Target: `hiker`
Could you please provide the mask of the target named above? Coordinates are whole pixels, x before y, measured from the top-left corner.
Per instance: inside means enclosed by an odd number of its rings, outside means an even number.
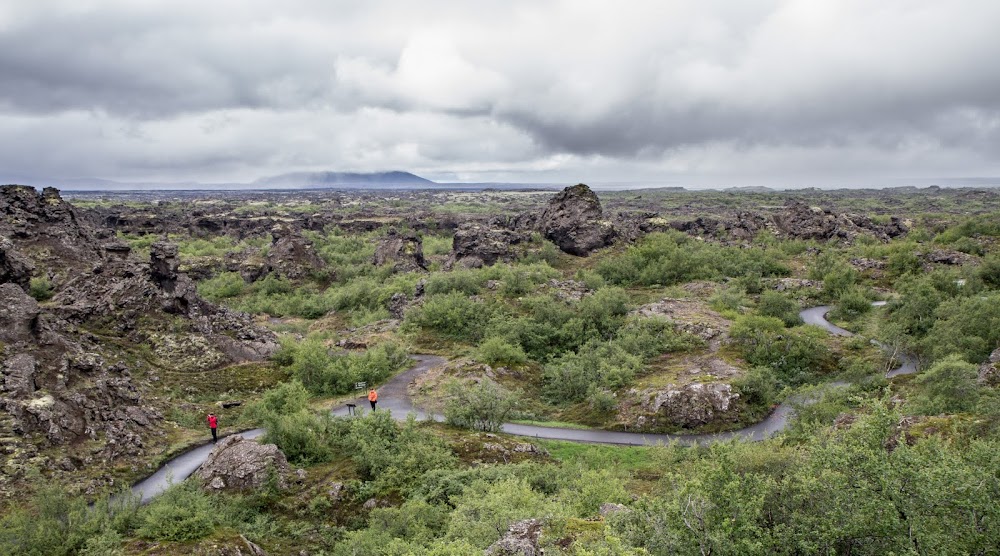
[[[217,442],[217,417],[213,413],[209,413],[207,417],[208,426],[210,428],[213,440],[213,444]]]
[[[372,411],[375,411],[378,398],[378,395],[375,389],[371,389],[368,395],[369,400],[371,405]]]

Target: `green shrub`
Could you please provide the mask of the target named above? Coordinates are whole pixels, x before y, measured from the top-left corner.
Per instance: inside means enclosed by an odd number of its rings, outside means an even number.
[[[788,327],[796,326],[802,323],[802,319],[799,315],[799,305],[794,301],[781,293],[774,291],[766,291],[761,294],[757,306],[757,312],[764,316],[774,317],[780,319]]]
[[[333,455],[334,431],[331,422],[332,418],[328,412],[316,413],[305,408],[294,413],[268,413],[263,415],[263,422],[266,432],[262,441],[277,445],[285,455],[288,461],[296,465],[308,466],[329,461]]]
[[[482,481],[476,481],[464,490],[454,501],[455,505],[448,528],[448,538],[465,540],[481,550],[487,547],[502,536],[513,522],[529,518],[544,518],[550,511],[550,505],[543,495],[533,490],[523,478],[511,477],[492,484]]]
[[[987,359],[989,355],[1000,343],[1000,293],[989,296],[977,296],[944,300],[935,308],[932,319],[933,324],[919,343],[920,350],[934,360],[940,360],[952,354],[959,354],[966,362],[979,363]]]
[[[786,330],[782,321],[774,317],[754,316],[742,316],[735,321],[730,330],[730,337],[736,345],[740,346],[748,363],[752,365],[772,368],[780,385],[797,385],[805,383],[819,374],[831,370],[834,366],[830,351],[820,339],[803,332]]]
[[[748,405],[760,408],[766,408],[770,406],[776,401],[781,385],[773,370],[768,367],[757,366],[751,368],[743,375],[733,381],[733,387],[739,392],[741,397]]]
[[[445,337],[452,339],[473,342],[482,337],[482,332],[491,312],[491,308],[484,303],[471,300],[464,294],[456,291],[447,294],[430,296],[422,306],[412,309],[406,313],[405,320],[407,324],[433,331]]]
[[[483,341],[478,348],[478,358],[491,365],[505,365],[514,366],[524,364],[527,360],[527,356],[520,345],[512,344],[500,337],[490,337]]]
[[[450,272],[433,274],[429,276],[425,285],[425,293],[429,295],[444,294],[459,292],[466,296],[478,294],[482,291],[485,280],[482,271],[469,269],[457,269]]]
[[[362,353],[351,353],[343,355],[332,355],[321,340],[308,339],[296,347],[291,368],[293,375],[311,392],[318,395],[332,395],[348,393],[353,390],[355,382],[364,382],[374,385],[384,381],[394,372],[406,366],[410,360],[404,349],[395,343],[387,342],[369,349]]]
[[[592,385],[613,390],[630,385],[636,374],[642,370],[643,362],[641,357],[627,352],[619,345],[613,342],[601,342],[592,340],[580,348],[578,352],[562,354],[545,366],[543,376],[544,384],[543,391],[546,397],[556,403],[568,403],[586,399]]]
[[[503,424],[518,405],[517,398],[501,386],[488,379],[484,379],[474,386],[453,381],[448,384],[447,389],[449,396],[444,411],[446,422],[452,425],[479,431],[494,432],[500,431]]]
[[[0,521],[0,556],[43,556],[87,553],[88,539],[114,536],[131,529],[138,507],[138,501],[133,497],[123,494],[114,499],[106,498],[96,501],[91,508],[83,497],[70,497],[62,487],[42,481],[40,477],[34,477],[34,483],[42,485],[38,492],[23,498],[9,508]],[[97,554],[91,549],[89,554]]]
[[[456,458],[446,444],[436,436],[420,430],[412,416],[400,426],[387,411],[376,411],[359,418],[343,419],[336,420],[334,437],[341,451],[351,456],[364,479],[373,481],[372,489],[382,493],[398,492],[404,494],[411,491],[425,474],[432,470],[447,470],[456,466]]]
[[[871,310],[872,308],[871,301],[862,288],[858,287],[853,287],[844,291],[838,298],[836,308],[837,315],[842,318],[851,319],[855,318]]]
[[[671,285],[699,279],[717,279],[723,277],[734,277],[756,274],[762,276],[786,275],[790,270],[778,259],[778,251],[755,248],[743,249],[723,246],[696,240],[680,232],[651,233],[631,247],[622,255],[606,259],[598,265],[597,272],[609,282],[620,285]]]
[[[966,362],[958,354],[945,357],[917,376],[914,381],[922,388],[913,402],[917,411],[927,414],[952,413],[968,411],[976,407],[979,395],[979,389],[976,382],[978,374],[976,365]]]
[[[210,497],[206,494],[193,482],[172,486],[143,509],[139,526],[136,532],[138,536],[148,540],[184,542],[203,538],[213,533],[217,523]]]
[[[988,287],[992,289],[1000,289],[1000,254],[994,253],[984,258],[977,271],[977,277]]]
[[[36,300],[40,302],[46,301],[52,298],[54,294],[52,283],[45,277],[31,277],[29,284],[29,295]]]
[[[199,283],[197,287],[199,295],[211,301],[217,301],[238,296],[244,292],[246,285],[240,274],[236,272],[223,272],[214,277]]]
[[[745,290],[738,286],[729,286],[718,290],[709,298],[709,303],[712,308],[718,311],[729,311],[739,313],[751,303]]]

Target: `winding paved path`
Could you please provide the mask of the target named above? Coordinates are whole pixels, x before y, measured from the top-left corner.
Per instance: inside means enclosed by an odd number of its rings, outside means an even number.
[[[735,439],[750,441],[764,440],[785,428],[793,411],[793,404],[802,400],[794,397],[780,404],[766,419],[743,429],[713,434],[680,435],[635,433],[595,430],[584,430],[505,423],[502,431],[511,434],[538,438],[622,445],[653,445],[677,442],[686,445],[704,444]],[[418,376],[447,362],[445,358],[427,355],[414,356],[417,364],[396,376],[380,388],[378,409],[389,410],[400,420],[411,412],[420,420],[432,419],[442,422],[443,416],[425,412],[413,405],[406,388]],[[179,482],[193,473],[208,456],[214,446],[208,444],[193,449],[172,459],[151,476],[135,484],[131,489],[144,503],[170,486],[170,481]],[[832,307],[820,306],[801,311],[800,315],[806,323],[818,326],[837,336],[850,336],[854,334],[827,321],[825,317]],[[904,355],[897,355],[902,365],[886,373],[888,377],[916,372],[914,359]],[[238,433],[247,438],[255,438],[263,434],[263,428]],[[333,409],[332,414],[345,417],[348,412],[346,405]],[[358,409],[368,408],[365,400],[358,400]]]

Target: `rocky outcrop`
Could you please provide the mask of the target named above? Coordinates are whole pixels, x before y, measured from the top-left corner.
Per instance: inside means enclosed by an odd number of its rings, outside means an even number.
[[[783,210],[773,215],[772,219],[776,231],[781,236],[799,239],[809,239],[822,241],[837,240],[851,242],[859,235],[866,234],[884,242],[907,233],[908,227],[901,219],[893,217],[889,224],[881,225],[874,222],[867,216],[845,213],[837,214],[828,209],[809,206],[799,201],[789,201]]]
[[[604,218],[600,201],[595,193],[585,184],[580,184],[566,188],[551,199],[538,218],[538,229],[545,238],[553,242],[564,252],[578,256],[586,256],[595,250],[610,245],[616,236],[615,229],[612,223]]]
[[[485,223],[475,222],[467,223],[458,228],[454,234],[452,252],[444,267],[448,269],[456,266],[464,268],[477,268],[494,264],[498,262],[510,262],[516,259],[521,252],[517,246],[530,241],[530,232],[514,230],[506,228],[499,222],[494,220]]]
[[[741,241],[747,241],[751,239],[760,231],[767,228],[769,224],[767,217],[759,213],[748,211],[736,211],[726,218],[720,219],[708,217],[700,217],[690,221],[672,222],[671,228],[696,236],[723,239],[733,239]]]
[[[273,478],[279,488],[287,488],[291,469],[284,454],[273,444],[260,444],[254,440],[246,439],[239,435],[232,435],[221,440],[198,470],[197,475],[205,488],[212,491],[229,490],[245,491],[263,488]]]
[[[0,236],[0,283],[12,283],[17,285],[27,292],[30,280],[35,266],[25,257],[16,250],[12,242],[5,237]]]
[[[535,519],[529,519],[516,522],[510,525],[504,536],[489,547],[484,552],[484,556],[540,556],[542,553],[539,547],[539,539],[543,523]]]
[[[921,258],[928,263],[939,264],[953,266],[963,265],[978,261],[977,257],[959,251],[944,249],[935,249],[921,254]]]
[[[15,284],[0,284],[0,341],[4,346],[0,359],[2,375],[0,407],[12,417],[12,432],[21,435],[40,433],[52,444],[61,444],[89,438],[96,441],[102,435],[106,443],[104,455],[110,458],[141,453],[145,445],[139,430],[160,419],[159,412],[144,404],[126,366],[120,363],[108,363],[104,358],[90,350],[96,348],[85,338],[75,339],[70,325],[45,312]]]
[[[323,270],[326,266],[324,261],[316,254],[313,244],[308,240],[288,227],[282,226],[276,226],[272,231],[272,244],[266,258],[269,271],[293,280],[300,279]]]
[[[1000,348],[996,348],[990,355],[987,361],[979,366],[978,379],[978,383],[983,386],[995,387],[1000,385]]]
[[[17,285],[13,283],[0,284],[0,342],[7,344],[14,344],[20,342],[28,341],[32,339],[38,323],[38,318],[41,311],[37,301],[29,296]]]
[[[150,439],[156,436],[161,413],[144,394],[150,383],[133,381],[132,374],[146,358],[128,358],[130,346],[167,344],[176,346],[197,345],[201,352],[216,354],[216,364],[262,359],[278,348],[275,335],[254,325],[249,316],[218,307],[198,297],[194,283],[180,271],[176,246],[163,242],[152,245],[148,263],[131,256],[129,247],[106,233],[91,229],[52,188],[39,193],[28,187],[8,186],[0,188],[0,245],[6,262],[0,262],[0,369],[2,373],[0,404],[0,433],[27,445],[50,443],[87,449],[84,459],[99,456],[108,460],[142,455]],[[53,282],[56,295],[42,307],[24,291],[30,265]],[[174,368],[170,357],[165,355],[159,363]]]
[[[380,239],[373,257],[372,263],[376,266],[392,264],[394,272],[426,271],[426,264],[424,258],[421,237],[415,234],[397,232],[393,227],[386,236]]]
[[[661,416],[674,425],[685,428],[693,428],[720,420],[730,415],[739,396],[728,383],[692,383],[678,387],[670,385],[666,389],[650,393],[645,408],[651,413]]]

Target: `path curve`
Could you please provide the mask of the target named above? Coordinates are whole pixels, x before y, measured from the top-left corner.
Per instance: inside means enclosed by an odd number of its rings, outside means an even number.
[[[793,405],[802,399],[793,397],[782,403],[764,420],[739,430],[710,434],[660,434],[572,429],[508,423],[503,424],[503,432],[520,436],[581,442],[639,446],[663,444],[674,442],[686,445],[697,445],[736,439],[747,441],[760,441],[772,436],[786,427],[793,412]],[[447,362],[443,357],[428,355],[416,355],[416,365],[394,377],[380,388],[378,410],[390,410],[396,418],[401,420],[411,413],[419,420],[443,421],[443,416],[426,412],[414,406],[407,392],[408,385],[418,376]],[[170,460],[152,475],[134,485],[131,490],[144,504],[170,486],[171,482],[179,482],[191,475],[209,455],[215,445],[207,444],[192,449]],[[834,335],[852,337],[852,333],[827,321],[825,317],[831,306],[820,306],[802,310],[800,315],[805,323],[820,327]],[[889,371],[887,377],[916,372],[916,363],[910,356],[897,354],[900,366]],[[262,428],[239,433],[246,438],[257,438],[265,432]],[[345,405],[331,410],[335,416],[346,416],[349,408]],[[367,400],[358,399],[357,409],[367,409]],[[876,307],[885,303],[876,301]],[[834,383],[841,386],[847,383]]]

